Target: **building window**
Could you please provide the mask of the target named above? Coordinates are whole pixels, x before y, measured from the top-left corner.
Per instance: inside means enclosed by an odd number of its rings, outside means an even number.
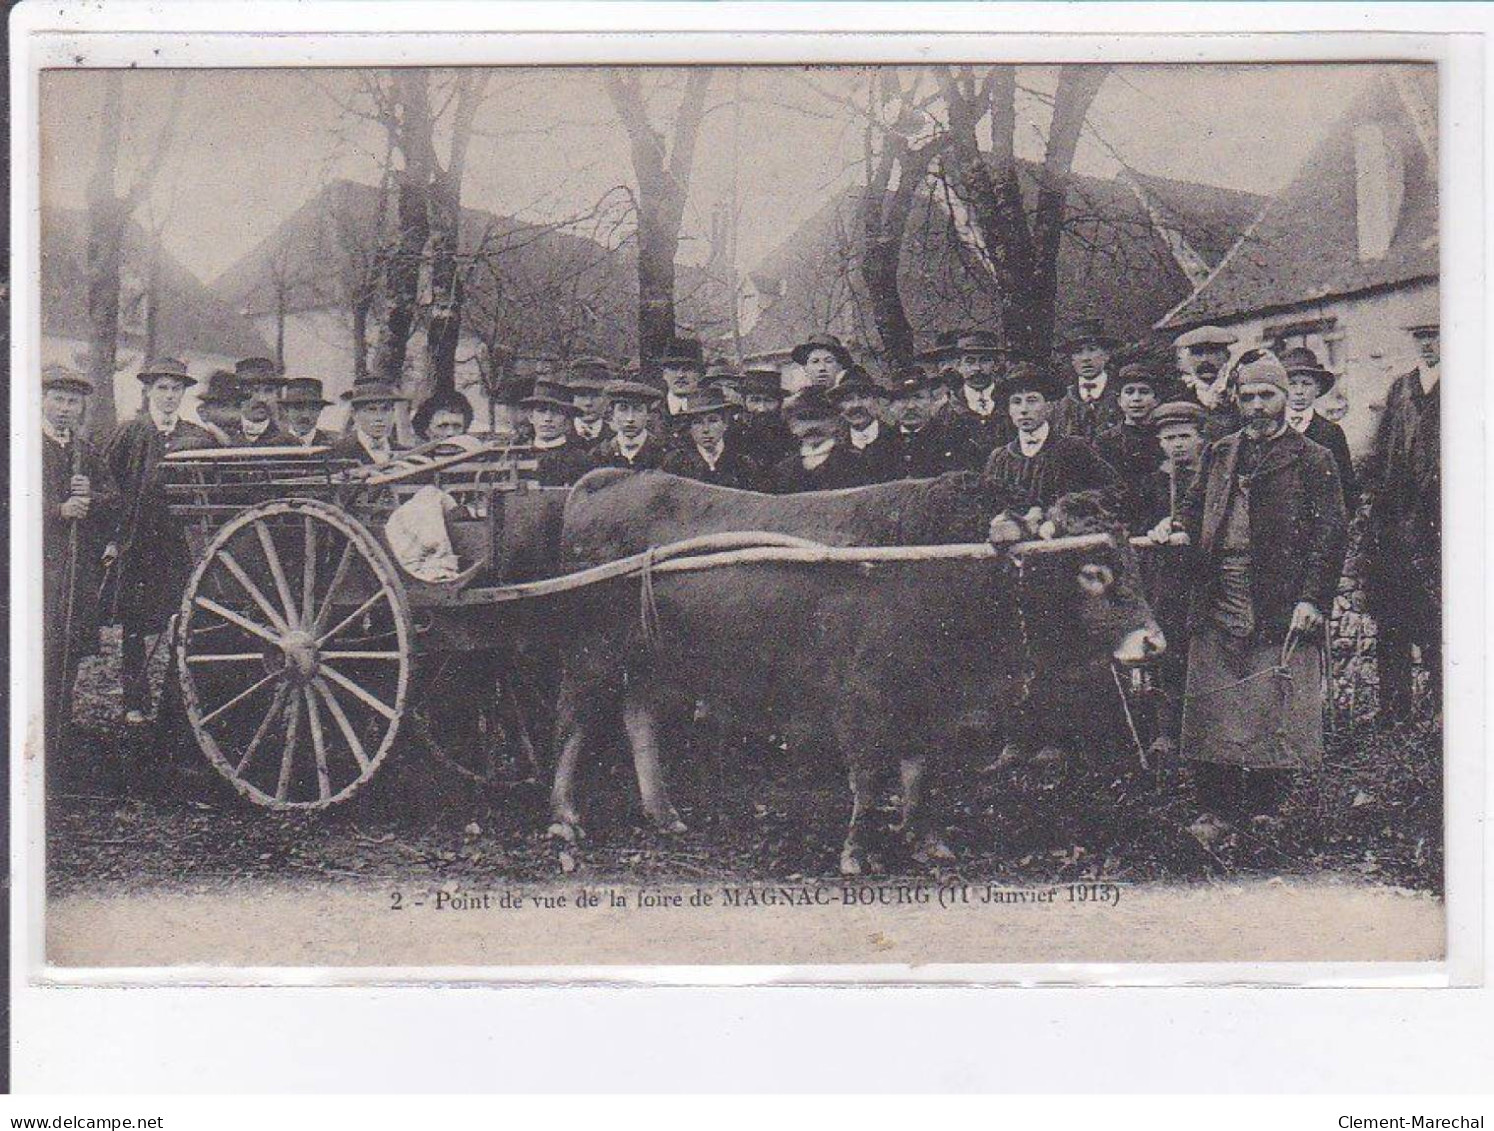
[[[1325,367],[1337,374],[1341,372],[1341,366],[1344,359],[1344,333],[1333,318],[1326,318],[1264,327],[1262,338],[1278,353],[1294,348],[1303,347],[1310,349]]]

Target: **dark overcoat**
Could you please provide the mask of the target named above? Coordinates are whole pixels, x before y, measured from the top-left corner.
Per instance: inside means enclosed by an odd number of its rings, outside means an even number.
[[[1326,617],[1331,611],[1346,551],[1348,522],[1334,459],[1329,452],[1288,428],[1267,444],[1248,486],[1252,597],[1256,642],[1277,644],[1286,638],[1295,604],[1309,601]],[[1214,442],[1205,449],[1198,477],[1182,503],[1180,521],[1195,548],[1189,630],[1196,633],[1209,622],[1219,583],[1217,557],[1229,504],[1241,487],[1238,471],[1243,431]]]
[[[97,449],[85,438],[77,435],[65,446],[44,435],[42,445],[44,638],[49,659],[56,655],[60,663],[65,626],[71,611],[71,640],[66,651],[73,661],[96,652],[100,617],[99,591],[103,578],[102,553],[118,522],[120,495]],[[69,497],[71,478],[76,473],[90,478],[91,500],[88,516],[80,521],[64,518],[59,510]]]
[[[1054,407],[1050,423],[1056,431],[1085,441],[1093,445],[1102,433],[1122,423],[1123,417],[1118,401],[1118,388],[1116,380],[1113,376],[1108,379],[1105,391],[1095,400],[1088,402],[1082,401],[1075,387],[1071,385]]]
[[[893,463],[898,478],[933,478],[949,472],[970,469],[971,449],[969,438],[948,414],[943,414],[931,420],[916,432],[906,432],[899,428],[888,430],[893,447]]]
[[[1346,437],[1341,427],[1315,412],[1302,435],[1326,449],[1334,456],[1345,498],[1346,509],[1352,520],[1358,505],[1358,490],[1357,479]]]
[[[806,469],[799,454],[794,454],[780,461],[773,471],[772,490],[783,494],[848,488],[867,484],[865,464],[851,449],[848,441],[840,441],[833,447],[826,461],[813,470]]]
[[[616,435],[590,449],[588,459],[591,468],[614,467],[627,470],[658,470],[668,450],[665,443],[650,434],[633,461],[629,462],[623,455]]]
[[[1084,442],[1073,437],[1052,432],[1036,456],[1028,457],[1022,454],[1019,442],[1015,440],[992,453],[984,472],[984,480],[998,498],[1006,500],[1009,509],[1023,514],[1033,507],[1046,509],[1062,496],[1077,491],[1100,490],[1115,491],[1119,485],[1115,471]]]
[[[1440,381],[1429,393],[1422,390],[1419,370],[1399,377],[1390,388],[1366,476],[1367,486],[1374,496],[1369,512],[1367,592],[1376,611],[1404,621],[1408,612],[1429,614],[1441,606],[1441,520]]]
[[[665,455],[660,468],[664,471],[699,481],[737,489],[757,490],[762,480],[762,473],[758,466],[728,439],[714,468],[709,465],[693,442],[676,448]]]
[[[565,444],[552,448],[535,450],[534,454],[538,465],[537,480],[540,486],[553,487],[572,485],[592,468],[589,451],[583,440],[568,438]]]

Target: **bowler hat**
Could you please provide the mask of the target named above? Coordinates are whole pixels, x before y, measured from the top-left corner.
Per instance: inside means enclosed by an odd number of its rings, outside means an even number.
[[[781,373],[776,368],[769,366],[748,367],[738,386],[743,395],[766,397],[782,400],[784,396]]]
[[[1155,429],[1177,424],[1190,424],[1202,431],[1208,415],[1201,405],[1192,401],[1170,401],[1159,405],[1153,410],[1148,419],[1148,424]]]
[[[1307,375],[1314,379],[1318,387],[1318,396],[1326,394],[1336,382],[1336,375],[1321,365],[1315,353],[1306,347],[1294,347],[1281,355],[1280,359],[1286,370],[1288,376]]]
[[[199,403],[236,405],[240,398],[238,383],[232,371],[225,369],[218,369],[209,374],[204,390],[198,395]]]
[[[573,360],[570,364],[565,383],[572,392],[581,391],[600,392],[612,377],[611,366],[601,357],[581,357]]]
[[[735,410],[736,406],[726,398],[724,391],[716,384],[707,384],[697,391],[686,396],[683,414],[691,416],[708,414],[713,412],[725,414]]]
[[[165,377],[173,378],[188,386],[197,384],[196,380],[190,376],[186,364],[179,359],[168,357],[157,357],[146,360],[137,374],[138,379],[147,383],[156,378]]]
[[[408,403],[410,398],[402,393],[396,386],[382,381],[367,381],[355,384],[346,399],[351,405],[356,406],[361,404],[385,402],[389,403],[400,402]]]
[[[520,402],[522,407],[529,408],[548,407],[572,414],[579,412],[573,401],[569,398],[569,390],[563,385],[547,380],[541,380],[536,383],[532,392]]]
[[[1008,396],[1021,393],[1036,392],[1040,393],[1049,401],[1055,401],[1063,396],[1065,389],[1064,383],[1047,367],[1033,362],[1018,362],[1011,367],[1002,385],[1002,391]]]
[[[899,366],[892,378],[890,395],[893,400],[936,387],[942,383],[942,377],[929,371],[927,367],[917,364]]]
[[[999,355],[1006,352],[996,334],[985,330],[974,330],[961,333],[948,353],[952,356],[981,355]]]
[[[832,403],[839,405],[846,399],[856,396],[865,396],[881,398],[889,398],[889,389],[876,382],[865,368],[859,365],[852,365],[843,380],[828,391],[827,396]]]
[[[288,380],[282,398],[282,402],[289,405],[314,405],[325,407],[331,403],[324,397],[322,380],[314,378],[297,378]],[[232,374],[226,374],[231,378]]]
[[[55,389],[89,395],[94,392],[94,385],[84,374],[60,364],[48,364],[43,367],[41,375],[43,391]]]
[[[269,383],[284,384],[285,380],[279,368],[273,360],[263,357],[249,357],[235,363],[234,372],[241,386],[250,383]]]
[[[790,354],[792,361],[800,365],[805,364],[811,354],[817,350],[826,350],[835,355],[844,370],[848,368],[854,363],[849,351],[837,336],[827,333],[816,333],[808,336],[805,341],[795,346]]]
[[[800,390],[784,404],[783,412],[786,420],[802,419],[807,420],[835,419],[839,417],[839,411],[822,390],[813,385]]]
[[[632,402],[655,403],[661,400],[664,395],[657,388],[639,381],[625,380],[614,380],[607,383],[604,390],[614,403],[619,401]]]
[[[1107,331],[1098,318],[1085,318],[1072,323],[1063,333],[1060,345],[1063,352],[1071,352],[1085,345],[1097,345],[1105,349],[1113,349],[1119,344],[1119,340]]]

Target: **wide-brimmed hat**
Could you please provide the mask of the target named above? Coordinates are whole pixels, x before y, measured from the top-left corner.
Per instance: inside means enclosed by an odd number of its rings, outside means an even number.
[[[501,379],[491,395],[492,404],[508,407],[517,407],[532,390],[535,382],[531,377],[509,376]]]
[[[648,404],[656,403],[662,399],[664,394],[657,388],[639,381],[618,379],[609,382],[603,390],[615,403],[619,401],[640,402]]]
[[[198,381],[189,375],[186,363],[178,359],[169,357],[155,357],[144,362],[137,374],[137,378],[146,383],[161,377],[175,378],[187,386],[195,385]]]
[[[702,415],[714,412],[725,414],[735,411],[737,406],[727,399],[723,390],[716,384],[707,384],[697,391],[686,396],[682,414],[689,416]]]
[[[346,397],[347,402],[353,406],[370,403],[389,402],[409,402],[410,398],[393,385],[382,381],[366,381],[355,384]]]
[[[235,363],[234,372],[242,391],[243,386],[252,383],[269,383],[284,386],[286,379],[273,359],[262,357],[249,357]]]
[[[888,394],[892,400],[937,387],[944,382],[942,376],[917,363],[900,366],[892,376]]]
[[[1189,348],[1202,346],[1226,348],[1239,342],[1238,335],[1231,331],[1217,326],[1205,325],[1197,327],[1178,336],[1173,343],[1176,348]]]
[[[1062,352],[1072,352],[1084,345],[1094,344],[1110,351],[1120,344],[1118,338],[1109,333],[1098,318],[1084,318],[1074,322],[1067,327],[1061,336],[1059,345]]]
[[[326,408],[331,402],[325,399],[322,380],[315,378],[296,378],[287,380],[281,402],[288,405],[315,405]],[[232,374],[226,374],[232,380]]]
[[[996,334],[985,330],[973,330],[960,333],[954,343],[946,350],[946,356],[953,357],[972,355],[998,356],[1007,352]]]
[[[570,397],[570,390],[557,382],[542,379],[536,383],[531,393],[520,401],[521,406],[527,408],[549,407],[574,415],[579,411]]]
[[[236,405],[240,398],[238,382],[232,370],[218,369],[210,373],[203,389],[198,395],[198,402],[211,405],[218,404]]]
[[[1312,377],[1318,386],[1318,395],[1322,396],[1330,390],[1337,380],[1336,375],[1321,365],[1316,355],[1311,349],[1304,347],[1295,347],[1280,354],[1280,359],[1289,377],[1303,375]]]
[[[843,369],[847,369],[854,363],[849,351],[839,338],[830,333],[816,333],[808,336],[805,341],[795,346],[790,353],[791,360],[795,363],[801,365],[805,364],[810,354],[817,350],[827,350],[836,356]]]
[[[867,396],[887,399],[891,395],[889,389],[875,381],[863,366],[853,364],[840,382],[828,391],[827,396],[832,403],[839,405],[846,399],[856,396]]]
[[[785,394],[782,384],[782,376],[777,368],[769,366],[748,367],[739,383],[739,389],[744,396],[753,395],[782,400]]]
[[[1040,392],[1049,401],[1056,401],[1064,395],[1065,385],[1048,367],[1029,361],[1014,363],[1002,384],[1002,392],[1007,396],[1028,392]]]
[[[1207,412],[1201,405],[1192,401],[1168,401],[1157,406],[1150,414],[1147,422],[1153,429],[1160,430],[1163,426],[1177,424],[1190,424],[1202,431],[1207,419]]]
[[[839,409],[819,387],[811,386],[800,390],[783,405],[784,419],[790,421],[798,419],[815,420],[839,419]]]
[[[577,357],[571,361],[565,379],[566,386],[573,392],[600,392],[613,377],[612,367],[605,359],[593,356]]]
[[[94,391],[94,385],[87,376],[67,366],[56,363],[45,365],[41,372],[41,382],[43,391],[54,389],[79,393],[85,395],[91,395]]]

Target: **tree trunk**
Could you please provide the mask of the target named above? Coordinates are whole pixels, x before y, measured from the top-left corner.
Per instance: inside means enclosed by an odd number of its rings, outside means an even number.
[[[403,167],[395,175],[397,233],[394,247],[385,260],[383,297],[384,305],[373,369],[375,378],[399,386],[403,380],[409,341],[416,323],[422,265],[429,236],[428,196],[431,177],[432,146],[428,72],[420,68],[397,71],[393,80],[398,116],[399,148],[403,156]]]
[[[98,150],[88,188],[88,219],[86,245],[87,306],[89,321],[88,375],[95,388],[90,407],[90,426],[97,436],[105,433],[117,423],[114,393],[119,328],[120,280],[124,231],[129,218],[126,204],[118,196],[115,183],[122,124],[122,75],[117,71],[105,71]]]

